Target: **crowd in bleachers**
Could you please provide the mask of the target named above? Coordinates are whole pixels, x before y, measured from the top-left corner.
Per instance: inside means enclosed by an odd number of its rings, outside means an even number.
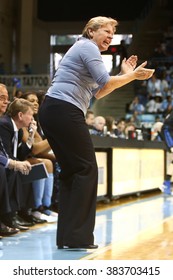
[[[153,76],[148,80],[142,81],[137,80],[133,82],[134,88],[134,97],[131,102],[127,104],[125,109],[126,113],[125,116],[120,116],[120,118],[116,120],[113,116],[106,116],[104,122],[107,129],[107,135],[113,137],[128,138],[131,133],[127,133],[127,130],[143,130],[145,137],[143,138],[151,139],[152,129],[155,123],[159,122],[163,122],[166,116],[172,111],[173,107],[173,26],[171,23],[163,33],[163,37],[158,43],[154,50],[150,60],[148,62],[149,67],[154,68],[155,72]],[[96,128],[93,130],[90,129],[91,134],[97,134],[103,136],[104,132],[97,132]],[[111,129],[108,122],[108,118],[113,124]],[[95,121],[93,126],[96,126]]]
[[[132,113],[136,111],[140,114],[143,113],[161,113],[165,116],[172,110],[173,102],[173,25],[169,25],[167,29],[163,33],[163,37],[154,50],[149,62],[150,66],[155,69],[154,75],[147,81],[135,81],[134,84],[135,97],[129,105],[127,109]]]

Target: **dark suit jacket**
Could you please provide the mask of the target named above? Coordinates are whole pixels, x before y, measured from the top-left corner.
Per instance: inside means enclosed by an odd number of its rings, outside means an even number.
[[[1,136],[0,137],[0,165],[4,166],[4,168],[7,164],[8,160],[8,156],[6,152],[2,141]]]
[[[11,159],[16,159],[13,155],[13,143],[14,131],[13,124],[11,119],[8,115],[4,115],[4,116],[0,118],[0,135],[2,139],[3,144],[6,152]],[[21,160],[25,160],[30,153],[31,153],[31,150],[24,141],[23,143],[22,140],[23,133],[22,129],[19,129],[18,134],[18,144],[17,155],[17,159]]]
[[[26,143],[22,142],[22,139],[23,133],[22,129],[19,129],[18,136],[18,143],[17,158],[14,158],[13,153],[13,143],[14,131],[13,124],[11,119],[8,115],[4,115],[4,116],[0,118],[0,136],[2,140],[1,142],[0,140],[0,164],[4,166],[6,165],[8,157],[12,159],[19,160],[25,160],[29,154],[30,154],[31,150],[27,145]],[[12,211],[17,211],[22,208],[20,207],[25,207],[27,202],[27,196],[26,192],[27,186],[22,186],[21,176],[20,172],[16,172],[7,168],[6,169],[6,175],[8,183],[8,188],[9,198],[10,204]],[[29,191],[31,190],[30,186],[28,186]]]

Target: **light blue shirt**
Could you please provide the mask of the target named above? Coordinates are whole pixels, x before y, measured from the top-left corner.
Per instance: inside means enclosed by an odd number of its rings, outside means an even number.
[[[46,95],[55,98],[69,102],[75,105],[82,110],[85,114],[89,106],[90,100],[99,89],[101,88],[109,81],[110,77],[109,73],[107,71],[104,63],[99,49],[95,42],[84,37],[80,37],[78,41],[69,49],[62,59],[56,72],[51,85]]]

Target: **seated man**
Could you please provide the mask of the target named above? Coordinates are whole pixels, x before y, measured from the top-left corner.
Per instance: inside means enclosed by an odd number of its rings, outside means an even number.
[[[105,129],[106,122],[105,118],[102,116],[96,116],[94,119],[93,128],[90,129],[90,134],[93,135],[104,136],[105,134],[104,127]]]
[[[19,232],[19,229],[15,228],[12,228],[7,226],[3,223],[2,222],[5,216],[11,213],[11,209],[9,200],[8,185],[5,167],[9,166],[8,165],[12,167],[12,162],[8,157],[8,156],[5,151],[3,145],[1,138],[0,139],[0,177],[1,181],[0,186],[0,236],[8,236]],[[9,103],[8,94],[6,87],[4,84],[0,84],[0,116],[2,116],[6,111],[7,107]]]
[[[25,100],[20,99],[15,99],[9,106],[7,113],[3,115],[0,119],[0,135],[2,139],[4,150],[8,158],[12,161],[10,162],[12,170],[10,168],[6,168],[6,175],[8,183],[9,203],[10,201],[11,212],[13,219],[7,218],[9,219],[4,220],[8,226],[17,228],[21,230],[27,230],[29,225],[30,226],[35,223],[27,222],[21,223],[15,215],[16,211],[20,210],[25,200],[25,194],[20,175],[17,171],[28,172],[31,168],[31,164],[25,160],[27,156],[31,151],[33,140],[33,136],[36,130],[36,126],[33,117],[33,108],[31,103]],[[22,127],[28,127],[32,125],[32,132],[26,143],[22,143],[21,139],[22,137]],[[5,85],[0,84],[3,91],[3,96],[4,100],[8,101],[8,92]],[[17,135],[17,138],[15,139],[14,135]]]

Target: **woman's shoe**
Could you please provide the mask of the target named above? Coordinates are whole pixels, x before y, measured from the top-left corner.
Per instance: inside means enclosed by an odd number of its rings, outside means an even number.
[[[87,245],[73,246],[64,246],[66,245],[62,246],[58,246],[58,249],[74,250],[80,250],[93,249],[91,250],[99,248],[98,247],[98,245],[90,244],[92,245]]]

